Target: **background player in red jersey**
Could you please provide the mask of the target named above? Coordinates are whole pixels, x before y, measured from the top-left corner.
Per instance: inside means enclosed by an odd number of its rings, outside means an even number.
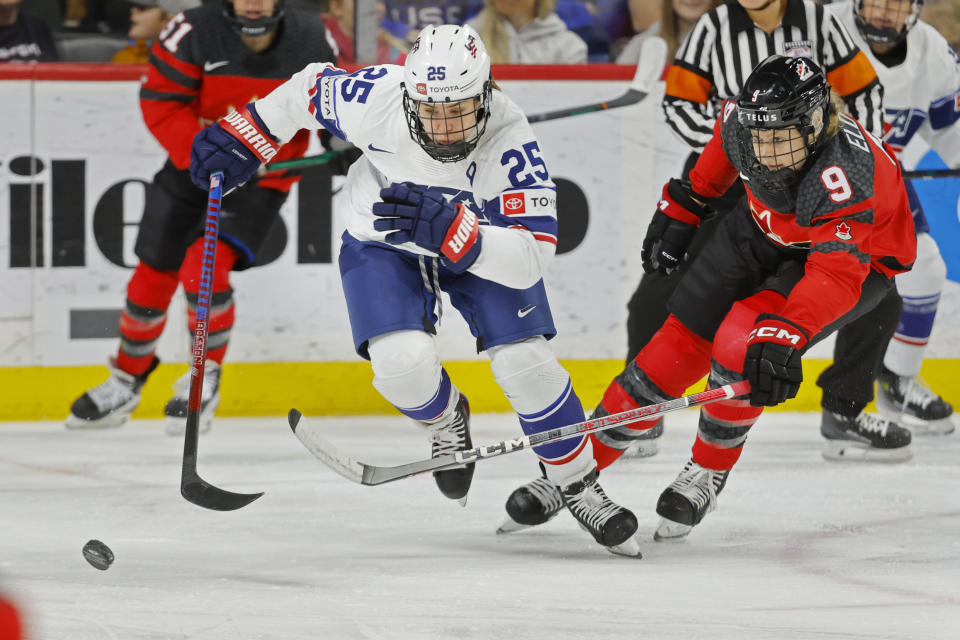
[[[646,271],[684,254],[710,200],[723,194],[739,175],[743,178],[747,196],[722,216],[713,239],[692,262],[667,303],[671,314],[658,332],[607,388],[600,406],[604,412],[614,413],[680,396],[708,372],[710,388],[748,378],[752,387],[751,395],[704,406],[691,460],[658,500],[657,511],[662,517],[656,538],[684,537],[713,507],[763,406],[774,406],[796,395],[802,379],[801,355],[814,343],[862,316],[895,291],[893,276],[911,268],[917,245],[900,166],[885,145],[834,104],[823,71],[809,59],[771,55],[747,79],[737,102],[724,102],[711,139],[686,181],[672,180],[665,186],[642,248]],[[538,524],[553,516],[544,501],[523,486],[507,502],[510,519],[519,524]],[[593,447],[599,470],[609,465],[624,452],[595,440]],[[654,427],[655,419],[633,428]]]
[[[193,332],[202,252],[202,229],[207,193],[192,184],[188,172],[192,139],[205,125],[222,117],[234,107],[268,93],[310,62],[335,61],[322,21],[310,13],[285,9],[283,0],[222,0],[175,15],[151,49],[149,73],[139,92],[144,122],[170,156],[149,185],[135,249],[139,262],[128,285],[126,304],[120,320],[121,343],[115,358],[110,359],[111,377],[74,401],[66,425],[75,428],[116,426],[124,423],[139,402],[142,385],[159,363],[154,350],[166,320],[166,312],[179,283],[183,285],[189,306],[188,323]],[[234,303],[228,273],[256,265],[258,252],[278,218],[280,208],[298,176],[273,171],[235,191],[223,199],[214,277],[200,428],[208,429],[219,398],[220,370],[234,320]],[[176,392],[166,406],[169,433],[181,433],[186,424],[189,373],[175,385]],[[280,150],[275,161],[302,156],[308,146],[308,133],[303,131]]]

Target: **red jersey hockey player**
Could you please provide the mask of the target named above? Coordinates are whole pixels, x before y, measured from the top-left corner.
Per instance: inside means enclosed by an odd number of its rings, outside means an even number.
[[[668,303],[671,315],[651,341],[609,386],[594,416],[613,413],[677,397],[708,372],[710,388],[747,378],[753,387],[750,396],[714,403],[702,409],[692,458],[658,500],[657,511],[662,517],[656,538],[684,537],[713,508],[751,428],[766,406],[773,406],[795,396],[802,380],[801,355],[813,344],[870,310],[894,288],[893,276],[909,269],[915,257],[915,235],[900,168],[887,147],[833,104],[823,71],[808,59],[772,56],[761,63],[747,80],[737,102],[725,102],[712,137],[686,183],[673,179],[666,185],[643,246],[644,269],[681,259],[710,199],[723,193],[740,174],[748,195],[722,219],[714,238],[692,262]],[[556,490],[540,479],[517,489],[508,500],[506,530],[543,523],[554,515]],[[617,438],[616,428],[594,437],[594,454],[602,470],[624,452],[602,442],[607,437]],[[654,420],[626,428],[652,428]]]
[[[66,426],[76,428],[116,426],[124,423],[139,402],[141,388],[158,363],[155,348],[166,321],[166,311],[178,286],[182,282],[189,306],[188,323],[194,330],[207,193],[192,184],[188,173],[193,137],[205,126],[255,98],[268,93],[310,62],[334,61],[322,22],[314,15],[284,8],[284,0],[221,0],[173,16],[151,51],[148,74],[139,94],[145,124],[170,156],[148,189],[135,249],[139,262],[128,285],[126,302],[120,321],[121,342],[108,379],[79,397],[73,404]],[[219,398],[220,367],[235,317],[229,272],[254,266],[260,249],[279,216],[279,211],[297,177],[282,173],[269,173],[228,195],[223,201],[214,275],[207,357],[202,396],[201,430],[208,429]],[[179,433],[185,429],[189,373],[176,384],[177,391],[165,407],[169,433]],[[281,149],[273,161],[299,157],[307,150],[308,132],[303,131]]]

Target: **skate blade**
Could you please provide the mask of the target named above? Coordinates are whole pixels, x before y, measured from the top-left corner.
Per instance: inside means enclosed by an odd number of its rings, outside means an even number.
[[[943,436],[951,434],[955,431],[955,425],[950,417],[937,420],[927,421],[922,420],[905,415],[895,418],[891,418],[900,425],[910,430],[913,435],[922,436]]]
[[[536,525],[527,525],[516,522],[508,516],[498,528],[496,531],[497,535],[503,535],[531,528]]]
[[[660,541],[679,540],[687,537],[692,530],[692,526],[671,521],[664,518],[661,518],[654,535],[654,541]]]
[[[827,441],[824,445],[821,452],[823,458],[829,461],[850,462],[866,462],[895,463],[904,462],[911,459],[913,455],[911,448],[907,446],[894,449],[881,449],[867,446],[862,443],[847,441]]]
[[[202,434],[210,431],[212,424],[214,413],[218,406],[220,397],[218,392],[200,412],[198,424],[198,433]],[[165,427],[165,432],[168,436],[175,437],[183,436],[186,430],[186,417],[167,416]]]
[[[654,456],[658,454],[660,450],[659,442],[659,438],[652,440],[645,440],[631,446],[623,452],[622,458],[645,458]]]
[[[638,559],[642,559],[642,555],[639,542],[637,539],[636,535],[629,538],[624,542],[619,545],[604,547],[613,554],[629,557],[634,557]]]
[[[462,507],[465,508],[467,503],[467,500],[468,496],[466,495],[461,498],[455,501]]]
[[[107,416],[99,420],[86,420],[72,414],[65,420],[65,428],[75,430],[91,430],[115,428],[123,426],[128,420],[130,416],[127,414],[121,416],[115,415]]]

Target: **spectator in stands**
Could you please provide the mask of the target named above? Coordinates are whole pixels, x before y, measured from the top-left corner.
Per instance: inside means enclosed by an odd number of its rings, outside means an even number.
[[[60,60],[50,30],[42,19],[29,13],[20,11],[21,0],[0,0],[0,62],[47,62]]]
[[[595,20],[606,33],[611,42],[609,60],[615,60],[626,44],[632,37],[647,30],[660,19],[662,0],[599,0]]]
[[[329,0],[328,11],[323,17],[328,33],[332,38],[337,46],[338,61],[340,65],[358,62],[356,56],[354,44],[354,0]],[[396,63],[402,51],[408,48],[405,41],[382,29],[378,29],[377,44],[375,59],[371,61],[378,64],[391,63]],[[378,0],[377,5],[377,14],[378,20],[382,20],[385,13],[385,6],[383,2]]]
[[[537,64],[578,64],[587,62],[587,44],[567,27],[554,11],[556,0],[485,0],[486,7],[474,18],[467,23],[476,29],[487,47],[492,63]]]
[[[680,44],[700,17],[712,9],[721,4],[723,0],[662,0],[660,19],[649,25],[644,31],[637,33],[626,45],[616,58],[616,63],[634,65],[639,62],[640,49],[644,40],[658,35],[668,43],[667,60],[673,60]],[[635,6],[641,12],[640,17],[644,18],[650,14],[648,0],[631,0],[630,5],[632,11]],[[634,24],[641,23],[638,19]]]
[[[130,28],[128,33],[131,43],[116,53],[111,62],[115,63],[138,64],[147,64],[149,56],[149,48],[158,37],[171,18],[177,14],[188,9],[200,6],[200,0],[130,0]]]

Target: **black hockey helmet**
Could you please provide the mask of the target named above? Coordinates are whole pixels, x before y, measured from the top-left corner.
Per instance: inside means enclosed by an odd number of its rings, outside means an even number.
[[[756,180],[759,185],[774,189],[786,188],[799,181],[799,171],[815,153],[819,145],[830,114],[830,88],[820,67],[808,58],[772,55],[759,64],[747,79],[737,101],[739,122],[744,134],[739,142],[744,165],[743,172],[752,180]],[[781,130],[793,127],[798,135],[790,134],[794,145],[782,160],[772,161],[768,156],[763,163],[757,156],[758,141],[772,134],[761,134],[761,130]],[[787,138],[778,134],[775,138],[779,140]],[[795,161],[802,156],[803,162]]]
[[[235,32],[243,36],[257,36],[264,35],[273,31],[284,17],[285,9],[285,0],[276,0],[273,15],[252,19],[237,15],[232,0],[221,0],[223,14]]]
[[[903,40],[912,27],[916,24],[923,4],[923,0],[900,0],[904,5],[909,1],[910,7],[903,19],[902,25],[878,27],[866,21],[866,4],[877,2],[877,0],[857,0],[855,18],[857,29],[868,42],[882,44],[896,44]],[[891,3],[884,0],[884,10],[889,10]]]

